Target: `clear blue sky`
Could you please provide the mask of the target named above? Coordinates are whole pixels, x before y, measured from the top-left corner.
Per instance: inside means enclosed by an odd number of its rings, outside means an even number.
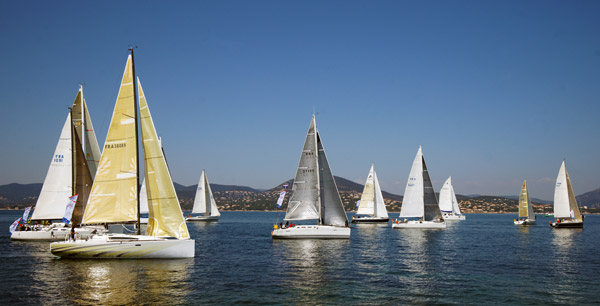
[[[564,157],[577,195],[600,187],[599,141],[600,119],[600,1],[334,1],[0,1],[0,26],[2,46],[0,53],[0,140],[0,184],[43,182],[66,114],[80,83],[85,83],[85,94],[101,146],[104,141],[130,43],[136,45],[136,69],[145,90],[158,132],[162,136],[174,181],[186,185],[196,184],[203,168],[213,183],[246,185],[266,189],[294,176],[314,106],[318,112],[317,121],[334,174],[363,183],[373,162],[384,190],[402,195],[417,147],[421,145],[436,190],[450,174],[458,194],[518,195],[523,179],[527,179],[531,196],[551,200],[560,163]]]

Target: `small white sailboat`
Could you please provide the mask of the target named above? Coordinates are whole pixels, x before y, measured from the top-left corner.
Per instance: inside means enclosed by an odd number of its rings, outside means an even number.
[[[527,226],[536,224],[536,218],[530,200],[526,183],[526,179],[523,183],[521,193],[520,192],[518,211],[519,215],[517,219],[513,220],[515,225],[522,225]]]
[[[128,57],[117,100],[100,160],[99,167],[85,211],[82,223],[87,224],[98,224],[139,223],[139,182],[140,174],[137,124],[138,120],[137,108],[136,79],[138,84],[139,94],[139,107],[141,126],[141,140],[144,152],[144,170],[146,179],[149,213],[149,220],[145,236],[141,235],[139,225],[137,235],[119,234],[93,235],[90,239],[51,243],[50,247],[51,253],[59,257],[76,258],[190,258],[195,256],[195,242],[190,237],[164,156],[141,85],[135,76],[133,49]]]
[[[94,232],[104,232],[104,227],[80,227],[81,218],[96,170],[100,154],[98,145],[87,106],[83,97],[83,90],[81,86],[64,123],[55,151],[29,224],[25,224],[21,231],[13,231],[11,235],[12,240],[60,241],[65,239],[73,228],[76,235],[83,238],[87,238]],[[71,220],[71,224],[66,224],[63,220],[70,196],[78,195],[72,215],[68,216]]]
[[[439,206],[442,216],[445,221],[456,221],[465,220],[466,216],[461,213],[456,196],[453,186],[452,187],[451,177],[449,177],[444,184],[440,192]]]
[[[386,208],[385,203],[376,173],[374,169],[374,165],[372,165],[365,184],[356,215],[352,217],[352,223],[370,223],[389,222],[389,217]]]
[[[565,163],[563,159],[556,181],[554,197],[554,217],[558,218],[555,222],[550,222],[550,226],[554,228],[582,228],[584,219],[580,212],[572,187]]]
[[[403,229],[401,228],[445,229],[446,225],[440,211],[436,195],[433,188],[423,156],[421,146],[418,151],[413,163],[406,187],[400,214],[398,219],[392,224],[392,228]]]
[[[286,225],[281,227],[276,224],[271,234],[272,238],[287,239],[311,238],[318,239],[333,239],[337,238],[348,239],[351,231],[341,198],[326,156],[319,132],[316,127],[316,121],[313,115],[303,148],[292,190],[292,195],[289,201],[285,217]],[[318,225],[293,225],[293,221],[306,220],[314,220],[318,220]],[[291,224],[287,225],[290,220]]]
[[[220,217],[220,213],[218,210],[215,199],[214,199],[211,188],[204,170],[203,169],[201,176],[197,189],[193,206],[192,213],[193,215],[187,217],[185,221],[218,221]]]

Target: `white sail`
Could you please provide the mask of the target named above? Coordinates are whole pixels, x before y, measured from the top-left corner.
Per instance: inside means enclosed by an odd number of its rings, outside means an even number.
[[[461,213],[458,202],[453,186],[451,184],[452,201],[453,213],[458,215],[462,214]]]
[[[378,180],[377,176],[375,171],[373,171],[373,176],[375,191],[375,214],[374,212],[375,217],[386,218],[388,218],[388,215],[381,189]]]
[[[87,163],[88,167],[93,178],[94,178],[97,170],[99,161],[101,156],[101,152],[99,146],[95,133],[91,119],[91,117],[88,111],[87,105],[84,98],[83,103],[84,107],[85,123],[85,146],[84,150]]]
[[[449,177],[444,184],[440,192],[439,197],[439,207],[442,212],[444,212],[449,213],[453,211],[452,187],[451,182],[451,177]]]
[[[420,218],[424,216],[424,200],[423,171],[423,165],[422,161],[423,159],[421,146],[414,159],[405,190],[401,208],[400,217],[416,217]]]
[[[192,213],[197,214],[204,214],[208,216],[220,216],[211,188],[204,170],[203,169],[201,176],[197,189],[193,206]]]
[[[148,204],[148,200],[146,184],[146,179],[144,178],[140,188],[140,200],[139,198],[140,206],[140,214],[148,214],[149,212]]]
[[[374,174],[374,165],[372,165],[370,170],[366,181],[364,187],[361,197],[358,209],[356,214],[361,215],[375,215],[375,197]]]
[[[320,218],[320,208],[319,187],[320,189],[317,144],[316,121],[314,116],[313,116],[305,141],[297,171],[292,188],[292,195],[289,200],[285,220],[307,220]]]
[[[69,197],[73,195],[72,184],[72,160],[71,137],[71,115],[69,113],[63,127],[45,179],[32,216],[31,220],[39,220],[62,219],[66,207],[69,202]]]
[[[581,221],[582,220],[580,211],[576,201],[566,167],[565,162],[563,161],[560,168],[557,178],[556,182],[554,198],[554,216],[557,218],[570,218]]]

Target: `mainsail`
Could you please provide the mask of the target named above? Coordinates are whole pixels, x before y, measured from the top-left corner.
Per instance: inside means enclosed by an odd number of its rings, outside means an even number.
[[[131,54],[129,55],[127,61],[105,143],[86,209],[84,215],[83,224],[132,222],[137,221],[137,200],[138,195],[137,168],[137,158],[136,145],[137,139],[135,122],[136,113],[134,97],[134,85]]]
[[[563,161],[560,168],[557,178],[554,196],[554,216],[557,218],[571,218],[575,220],[582,221],[581,215],[572,187],[568,173],[566,168],[565,161]]]
[[[522,188],[519,199],[519,206],[518,210],[519,214],[519,217],[526,217],[530,219],[535,220],[535,214],[533,213],[533,209],[530,200],[527,188],[526,181],[527,180],[525,180],[522,186]]]
[[[211,188],[204,170],[203,169],[201,176],[196,192],[192,213],[197,214],[203,214],[207,216],[220,216],[216,203],[213,196]]]
[[[422,152],[422,148],[420,147],[414,160],[406,187],[404,195],[403,203],[401,208],[400,217],[414,217],[423,218],[424,221],[431,221],[441,218],[441,215],[437,200],[428,172]]]
[[[72,168],[71,133],[71,116],[69,113],[64,124],[56,147],[40,194],[36,203],[35,209],[30,220],[39,220],[62,219],[69,197],[73,195],[72,184],[73,173]]]
[[[319,176],[319,171],[317,154],[317,137],[315,116],[313,116],[306,138],[297,170],[292,189],[292,195],[289,200],[285,220],[301,220],[320,219]]]
[[[373,174],[374,170],[374,166],[372,165],[363,189],[358,209],[356,215],[375,215],[375,190]]]
[[[144,150],[144,164],[147,189],[149,216],[147,231],[147,235],[158,237],[175,237],[181,239],[186,239],[190,238],[188,230],[166,162],[160,142],[155,129],[145,96],[142,89],[141,84],[138,78],[140,116],[142,141]]]

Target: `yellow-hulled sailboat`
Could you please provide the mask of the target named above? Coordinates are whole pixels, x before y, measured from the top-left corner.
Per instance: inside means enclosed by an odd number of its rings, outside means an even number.
[[[190,237],[152,119],[141,85],[135,75],[133,48],[128,57],[118,96],[98,169],[84,214],[82,224],[139,223],[139,164],[136,79],[139,87],[139,104],[141,127],[141,134],[144,152],[144,166],[149,207],[149,219],[146,235],[140,235],[139,225],[137,235],[119,234],[96,235],[87,240],[78,240],[52,243],[50,247],[52,254],[60,257],[77,258],[190,258],[195,256],[195,242]]]

